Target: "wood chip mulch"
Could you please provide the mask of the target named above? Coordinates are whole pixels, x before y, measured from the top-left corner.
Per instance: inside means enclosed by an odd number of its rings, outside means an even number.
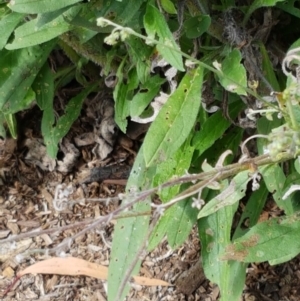
[[[46,171],[24,160],[26,154],[13,139],[7,139],[0,148],[0,299],[4,301],[43,300],[98,300],[102,301],[106,300],[107,281],[82,276],[46,275],[24,275],[3,298],[3,294],[19,271],[37,262],[52,256],[61,256],[64,251],[68,255],[106,266],[109,265],[112,237],[115,221],[92,230],[76,238],[72,244],[64,249],[56,248],[64,239],[76,235],[82,228],[72,228],[73,224],[84,221],[90,222],[101,215],[108,214],[119,205],[117,201],[108,202],[84,201],[85,198],[104,198],[116,196],[124,190],[125,186],[97,181],[82,181],[80,166],[83,166],[82,160],[89,157],[85,148],[81,150],[78,166],[72,172]],[[147,287],[133,285],[127,300],[132,301],[197,301],[214,301],[219,299],[219,288],[205,278],[199,258],[200,245],[195,227],[185,244],[176,250],[171,250],[165,239],[153,252],[146,255],[142,264],[140,275],[150,278],[159,278],[175,285],[168,287]],[[300,256],[287,263],[271,267],[266,263],[249,265],[242,301],[300,301]],[[53,201],[58,186],[63,183],[63,189],[70,189],[69,200],[59,212]],[[118,157],[117,152],[127,153],[126,157],[127,167],[132,164],[137,148],[124,148],[117,142],[109,164]],[[1,244],[1,242],[10,236],[23,234],[35,230],[37,235],[20,240]],[[56,232],[57,227],[65,227],[69,225],[70,229]],[[49,232],[38,236],[41,230]]]

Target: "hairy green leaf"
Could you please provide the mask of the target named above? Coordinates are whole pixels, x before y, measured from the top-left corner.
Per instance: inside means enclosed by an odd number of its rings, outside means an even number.
[[[221,259],[242,261],[243,262],[259,262],[281,260],[288,260],[300,253],[300,226],[299,213],[293,215],[276,218],[273,218],[264,222],[259,223],[253,227],[243,236],[233,241],[233,243],[228,245]]]
[[[27,100],[24,98],[28,95],[30,88],[40,69],[44,64],[50,52],[55,45],[55,41],[51,41],[40,46],[29,47],[15,51],[8,51],[4,49],[1,51],[0,60],[0,64],[1,68],[0,73],[0,109],[5,113],[14,113],[22,109],[28,105]]]
[[[128,51],[131,57],[132,63],[132,65],[136,67],[138,77],[141,83],[141,84],[145,84],[150,77],[150,63],[148,59],[151,55],[153,50],[140,39],[139,39],[135,37],[130,37],[125,41],[128,46],[129,44]]]
[[[232,123],[223,117],[223,114],[220,110],[207,119],[205,123],[202,126],[200,131],[195,135],[193,139],[192,144],[198,151],[198,156],[199,156],[216,142],[216,140],[220,138]],[[234,118],[238,115],[238,113],[244,106],[243,101],[238,101],[240,102],[235,102],[230,106],[229,111],[231,117]]]
[[[141,115],[149,104],[158,93],[161,88],[161,85],[166,81],[158,76],[154,76],[149,78],[147,82],[143,85],[140,86],[139,91],[135,94],[130,103],[130,116],[133,117],[137,117]]]
[[[185,75],[176,91],[171,95],[160,111],[155,120],[150,127],[144,141],[144,154],[147,167],[148,166],[158,163],[167,159],[181,146],[188,136],[193,126],[197,116],[201,101],[200,92],[201,92],[203,76],[203,68],[200,67],[195,70],[188,71]]]
[[[4,125],[6,121],[5,115],[0,111],[0,137],[3,139],[7,138],[6,137],[6,130],[4,126]]]
[[[95,84],[89,87],[88,87],[81,92],[76,96],[71,99],[68,103],[65,109],[65,114],[58,119],[55,126],[53,126],[54,116],[51,111],[53,111],[52,104],[48,98],[47,106],[44,109],[42,124],[42,129],[47,150],[50,157],[55,158],[57,154],[58,148],[58,142],[67,134],[71,127],[73,123],[78,117],[80,113],[82,106],[83,102],[88,95],[96,88],[97,84]],[[42,81],[50,76],[46,74]],[[40,102],[42,102],[46,99],[41,99]]]
[[[98,17],[100,16],[108,18],[113,18],[116,23],[123,25],[129,26],[134,29],[140,30],[140,25],[138,21],[140,16],[139,14],[145,11],[140,8],[145,1],[146,0],[129,0],[125,1],[104,1],[103,6],[100,11]]]
[[[247,184],[251,179],[249,176],[249,171],[244,171],[239,173],[231,180],[229,185],[223,190],[214,198],[208,202],[198,214],[198,219],[212,214],[217,211],[224,207],[232,205],[240,200],[245,196]]]
[[[81,10],[80,6],[76,6],[69,9],[64,13],[59,16],[51,22],[38,29],[36,28],[37,23],[37,19],[32,20],[18,27],[15,31],[15,39],[11,44],[7,44],[6,49],[12,50],[41,44],[54,38],[66,32],[71,28],[70,24],[66,20],[66,18],[73,18]]]
[[[126,120],[130,113],[130,104],[129,100],[133,97],[133,91],[137,88],[139,84],[137,74],[135,69],[133,69],[129,72],[127,82],[123,82],[124,76],[123,72],[124,72],[123,68],[124,66],[125,60],[123,60],[119,67],[116,75],[118,79],[118,82],[114,90],[113,95],[115,102],[115,120],[120,129],[125,133],[128,121]]]
[[[241,63],[242,56],[240,51],[237,49],[233,49],[223,61],[220,68],[222,72],[222,76],[219,76],[221,85],[228,91],[236,93],[240,95],[248,95],[243,87],[247,88],[247,82],[246,69]]]
[[[161,42],[164,45],[158,44],[157,47],[158,52],[162,55],[164,59],[174,67],[180,71],[184,71],[184,68],[181,54],[179,53],[180,49],[176,43],[166,21],[162,14],[161,14],[157,8],[149,4],[148,3],[146,13],[144,17],[144,25],[147,33],[150,37],[154,38],[156,34],[158,35],[160,44]]]
[[[273,165],[264,166],[259,168],[260,173],[261,173],[266,184],[268,191],[273,194],[274,201],[276,202],[278,206],[284,210],[287,215],[294,213],[293,207],[290,196],[286,200],[282,200],[282,198],[284,194],[283,187],[284,189],[284,184],[286,180],[286,177],[281,167],[277,164],[273,164]]]
[[[170,0],[161,0],[161,5],[162,7],[167,13],[172,14],[177,14],[176,9],[172,1]]]
[[[39,29],[45,25],[53,21],[59,17],[61,15],[68,10],[69,10],[69,7],[64,7],[64,8],[51,12],[40,14],[38,15],[36,20],[37,20],[35,25],[35,29]]]
[[[190,200],[186,200],[174,205],[164,213],[157,224],[149,240],[148,248],[153,249],[161,240],[164,235],[167,234],[168,241],[173,249],[175,248],[184,242],[196,220],[197,211],[192,208]],[[190,166],[194,149],[190,146],[190,142],[188,139],[169,159],[157,166],[156,173],[153,182],[153,186],[158,186],[175,176],[182,176],[189,167]],[[163,189],[159,192],[160,199],[165,203],[171,200],[181,189],[179,184],[171,187]]]
[[[13,12],[10,12],[10,13],[0,19],[0,26],[2,33],[0,36],[0,50],[2,50],[6,44],[8,39],[12,33],[15,28],[24,17],[24,14],[17,13]]]
[[[184,22],[184,27],[186,34],[187,37],[191,39],[193,39],[199,37],[204,33],[207,31],[210,26],[211,22],[211,18],[207,15],[199,15],[201,16],[196,16],[191,18]]]
[[[57,142],[56,142],[50,137],[53,133],[53,126],[55,122],[55,118],[53,106],[54,96],[54,78],[50,68],[46,62],[40,71],[37,77],[32,86],[32,87],[35,92],[36,96],[36,101],[41,110],[43,110],[43,114],[41,128],[42,133],[47,150],[48,155],[53,158],[55,158],[58,150]]]
[[[239,301],[244,286],[246,273],[246,266],[240,263],[231,261],[220,261],[219,258],[224,253],[226,246],[230,243],[231,229],[234,214],[236,211],[238,203],[223,208],[209,216],[203,218],[198,221],[199,236],[201,243],[201,247],[202,263],[206,277],[211,281],[218,284],[221,296],[220,301]]]
[[[184,243],[191,231],[193,226],[197,220],[197,211],[192,206],[192,202],[191,198],[189,198],[181,202],[177,206],[176,205],[171,218],[172,222],[166,230],[167,238],[170,245],[173,249],[177,248]]]
[[[262,43],[259,43],[260,48],[260,52],[262,56],[262,68],[263,72],[266,77],[266,78],[270,83],[273,89],[273,91],[280,91],[280,87],[274,71],[274,68],[271,61],[270,60],[267,50],[265,47],[266,46]]]
[[[15,115],[13,114],[5,114],[7,115],[3,115],[5,116],[5,120],[7,125],[9,129],[10,135],[11,133],[12,138],[16,139],[17,137],[17,121],[16,123]]]
[[[8,5],[10,9],[16,12],[32,14],[43,13],[54,11],[65,7],[83,1],[81,0],[62,0],[58,1],[54,0],[15,0],[10,2]]]
[[[248,200],[241,216],[237,227],[234,233],[233,239],[237,238],[243,235],[252,227],[256,224],[259,218],[265,204],[267,197],[269,193],[264,182],[265,181],[261,181],[259,189],[253,192]],[[246,229],[245,227],[246,224]]]
[[[108,301],[119,301],[124,299],[130,288],[127,283],[119,299],[117,299],[120,290],[125,277],[134,260],[136,259],[147,234],[149,221],[149,216],[139,216],[131,218],[119,219],[115,227],[111,256],[108,274]],[[134,191],[139,192],[141,188],[145,189],[149,188],[155,173],[155,168],[147,168],[145,165],[143,151],[145,146],[142,146],[136,159],[126,186],[126,191]],[[150,207],[150,198],[148,198],[134,205],[133,209],[136,213],[149,211]],[[138,262],[135,266],[132,274],[136,275],[138,272],[141,261],[139,259]],[[132,198],[124,199],[123,203],[131,202]]]

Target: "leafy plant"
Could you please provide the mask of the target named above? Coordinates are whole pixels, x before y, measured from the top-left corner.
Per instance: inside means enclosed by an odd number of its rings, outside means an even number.
[[[293,5],[276,1],[255,1],[247,8],[234,5],[234,1],[221,1],[221,5],[207,1],[114,1],[53,1],[51,6],[48,1],[14,0],[7,5],[1,0],[0,23],[5,33],[0,39],[0,96],[1,135],[5,135],[7,126],[13,138],[17,136],[15,114],[27,108],[35,101],[43,112],[41,129],[49,156],[56,157],[59,141],[64,137],[79,114],[84,98],[104,85],[104,79],[92,80],[82,74],[90,61],[99,66],[104,76],[115,74],[118,80],[113,92],[115,103],[115,119],[121,130],[125,132],[129,118],[142,120],[145,113],[152,114],[152,122],[132,168],[120,209],[113,213],[115,217],[130,206],[137,216],[118,220],[115,230],[108,276],[108,301],[123,300],[129,289],[128,281],[131,275],[138,273],[140,262],[139,256],[143,249],[153,249],[166,234],[170,247],[175,248],[185,241],[193,225],[198,224],[203,266],[207,279],[219,285],[221,301],[238,301],[242,293],[248,263],[266,261],[275,264],[286,261],[299,254],[299,207],[292,193],[299,188],[291,185],[291,173],[299,174],[300,133],[299,74],[300,51],[296,42],[287,53],[282,66],[287,82],[280,93],[279,74],[275,74],[264,44],[258,39],[253,49],[248,34],[235,24],[234,10],[245,13],[240,23],[246,26],[249,19],[263,7],[276,7],[299,18]],[[52,108],[55,91],[72,80],[77,80],[82,86],[82,91],[67,104],[64,115],[57,118]],[[63,49],[74,65],[53,73],[47,60],[52,49]],[[282,216],[259,223],[261,212],[268,197],[272,199],[282,211]],[[237,227],[233,227],[236,211],[244,198],[248,199]],[[294,162],[295,166],[290,173],[283,169],[280,163],[285,161]],[[224,28],[227,32],[227,42],[217,19],[224,12]],[[257,144],[249,150],[258,156],[251,157],[247,148],[249,140],[257,138]],[[160,197],[162,204],[156,205],[151,202],[153,192]],[[265,89],[270,86],[277,90],[271,99]],[[284,248],[274,248],[283,237],[287,240]],[[255,63],[256,55],[263,57],[262,69]],[[245,139],[244,127],[252,128],[250,138]],[[245,195],[251,181],[253,191],[249,198]],[[243,229],[242,224],[245,219],[249,219],[249,229]],[[296,66],[296,76],[286,68]],[[152,208],[154,212],[152,219],[145,214]],[[206,91],[214,101],[209,103]],[[242,112],[246,117],[237,121]],[[160,68],[161,77],[154,68]]]

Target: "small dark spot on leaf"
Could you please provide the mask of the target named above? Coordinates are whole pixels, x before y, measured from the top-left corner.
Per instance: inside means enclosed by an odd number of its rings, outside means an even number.
[[[141,88],[140,93],[146,93],[150,90],[146,89],[142,89]]]

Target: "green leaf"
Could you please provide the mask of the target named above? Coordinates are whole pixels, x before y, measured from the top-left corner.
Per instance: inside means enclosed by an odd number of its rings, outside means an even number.
[[[202,15],[198,16],[192,17],[184,22],[184,27],[186,34],[187,38],[192,39],[199,37],[204,33],[207,31],[210,26],[211,22],[211,19],[209,15]]]
[[[248,229],[252,227],[257,223],[257,222],[260,216],[266,201],[267,197],[269,193],[264,182],[265,181],[261,181],[259,189],[251,193],[251,195],[247,202],[239,221],[238,225],[234,233],[233,239],[240,237],[250,230]],[[247,224],[246,229],[244,225],[244,224]]]
[[[67,134],[71,127],[73,123],[78,117],[80,113],[85,98],[98,86],[95,84],[85,89],[76,96],[71,99],[68,103],[65,109],[65,114],[58,119],[56,123],[56,126],[51,128],[53,125],[53,121],[54,117],[51,111],[52,110],[52,103],[49,103],[45,110],[43,117],[42,128],[45,144],[47,148],[47,151],[50,157],[55,158],[57,154],[58,148],[58,142]]]
[[[231,130],[227,130],[226,134],[220,138],[216,140],[214,144],[202,154],[194,161],[193,160],[193,165],[196,166],[195,170],[191,172],[196,173],[200,172],[199,168],[202,164],[205,159],[213,165],[216,164],[219,158],[225,150],[231,150],[233,154],[237,153],[243,137],[243,129],[234,126]],[[224,162],[224,165],[230,164],[233,160],[233,156],[227,156]],[[199,154],[195,151],[196,155]]]
[[[139,90],[135,95],[131,101],[130,104],[130,116],[133,117],[137,117],[141,115],[149,104],[154,98],[157,94],[161,88],[161,86],[165,81],[165,79],[159,78],[161,77],[157,75],[157,76],[150,77],[147,82],[143,85],[140,86]]]
[[[285,1],[282,3],[277,3],[276,6],[277,7],[286,12],[287,12],[292,15],[298,18],[300,18],[300,9],[298,7],[298,1],[296,0],[288,0],[290,1]]]
[[[167,238],[170,245],[172,249],[176,249],[185,242],[192,229],[193,225],[197,222],[197,210],[191,206],[192,202],[190,198],[183,201],[176,205],[170,217],[168,228],[166,230]]]
[[[34,91],[30,88],[28,88],[28,90],[24,97],[19,99],[14,99],[8,103],[3,107],[3,112],[5,115],[8,114],[13,114],[23,110],[28,109],[30,105],[35,99],[35,95]]]
[[[5,120],[7,125],[9,129],[10,135],[11,133],[12,138],[16,139],[17,137],[17,121],[16,123],[15,115],[13,114],[5,114],[7,115],[3,115],[5,116]]]
[[[13,12],[10,12],[9,14],[0,19],[0,24],[1,32],[2,32],[0,36],[0,50],[2,50],[6,44],[8,39],[12,33],[15,28],[18,24],[24,17],[24,15],[22,14],[17,13]]]
[[[176,9],[172,1],[170,0],[161,0],[160,3],[162,7],[167,13],[172,14],[177,14]]]
[[[0,109],[5,113],[13,113],[24,107],[24,99],[28,93],[32,84],[40,69],[44,64],[50,52],[55,45],[55,41],[51,41],[40,46],[29,47],[15,51],[8,51],[4,49],[1,51],[0,60],[0,64],[1,68],[0,73]]]
[[[218,111],[207,119],[205,123],[202,126],[200,131],[195,135],[193,139],[192,144],[198,151],[198,156],[199,156],[216,142],[216,140],[220,138],[225,132],[231,124],[227,119],[225,119],[222,112]],[[235,118],[244,106],[243,101],[239,101],[233,103],[229,108],[229,113],[232,118]]]
[[[115,227],[115,228],[111,253],[111,257],[108,274],[108,301],[119,301],[124,299],[130,288],[128,284],[126,286],[120,299],[116,299],[121,284],[133,262],[136,258],[145,238],[147,235],[149,220],[149,216],[145,216],[139,216],[132,218],[119,219]],[[139,191],[149,188],[155,173],[155,168],[148,169],[145,165],[143,152],[144,146],[142,146],[137,156],[126,186],[126,191]],[[134,205],[133,209],[135,213],[150,211],[150,198],[147,199]],[[133,275],[137,275],[141,261],[139,260],[133,271]],[[132,196],[124,201],[126,203],[132,200]]]
[[[293,166],[292,162],[290,162],[289,173],[286,178],[286,182],[284,184],[284,190],[283,188],[284,194],[289,190],[290,190],[292,185],[300,185],[300,176],[298,172],[297,171],[293,171]],[[296,212],[300,211],[300,201],[299,203],[300,191],[298,190],[296,190],[289,196],[291,201],[293,205],[293,211]]]
[[[241,52],[237,49],[233,49],[223,61],[221,65],[221,70],[222,74],[219,78],[221,85],[228,91],[236,93],[240,95],[248,95],[243,87],[247,88],[247,79],[246,70],[244,66],[240,63],[242,58]]]
[[[53,105],[54,91],[54,78],[51,70],[47,63],[45,63],[43,67],[38,74],[32,86],[32,87],[36,94],[36,101],[41,110],[46,110],[44,109],[51,108],[52,111],[53,110],[52,103]]]
[[[53,131],[53,126],[55,122],[55,118],[53,106],[54,94],[54,78],[51,70],[47,62],[40,71],[37,77],[32,86],[33,90],[35,91],[36,97],[36,101],[41,110],[43,110],[43,114],[41,126],[42,135],[43,135],[48,155],[53,158],[55,158],[58,150],[57,143],[54,139],[51,138]]]
[[[81,0],[62,0],[58,1],[54,0],[15,0],[9,2],[8,6],[10,9],[16,12],[22,13],[33,14],[44,13],[54,11],[65,7],[83,1]]]
[[[294,162],[294,166],[296,170],[298,173],[299,175],[300,173],[300,162],[299,158],[300,160],[299,156],[298,158],[296,158]]]
[[[6,123],[6,119],[4,114],[0,111],[0,138],[5,139],[6,137],[6,128],[5,130],[4,124]]]
[[[156,33],[159,38],[159,42],[165,45],[157,44],[157,50],[167,62],[180,71],[184,71],[184,68],[179,46],[176,43],[166,21],[162,14],[161,14],[157,8],[149,4],[148,3],[146,13],[144,17],[144,24],[147,34],[152,38],[154,38]]]
[[[153,50],[152,48],[147,45],[140,39],[132,36],[125,40],[125,42],[128,46],[129,44],[128,51],[132,61],[132,65],[136,67],[137,73],[139,80],[142,84],[145,84],[150,76],[150,63],[148,58],[150,57]]]
[[[284,189],[284,184],[286,180],[286,177],[281,167],[280,168],[278,164],[272,164],[274,165],[263,166],[259,168],[260,173],[261,173],[266,184],[268,191],[273,194],[273,198],[276,203],[280,208],[284,210],[287,215],[290,215],[294,213],[293,204],[292,205],[291,197],[289,197],[285,200],[281,200],[284,194],[283,187]]]
[[[231,230],[234,213],[235,213],[238,205],[238,203],[223,208],[211,215],[203,218],[198,221],[199,236],[201,243],[201,247],[202,263],[205,275],[211,281],[219,285],[221,297],[220,301],[239,301],[244,287],[246,272],[246,265],[237,262],[229,261],[220,261],[219,258],[224,252],[226,247],[230,242]]]
[[[278,127],[282,124],[282,120],[273,115],[273,120],[271,121],[266,118],[267,117],[262,117],[258,120],[257,125],[258,132],[259,134],[268,135],[272,130],[273,129]],[[267,145],[268,141],[267,139],[258,139],[257,142],[258,151],[260,155],[264,154],[266,147],[266,143]]]
[[[35,26],[36,29],[39,29],[45,25],[53,21],[69,9],[69,7],[64,7],[64,8],[51,12],[40,14],[38,15],[36,21],[37,19]]]
[[[96,15],[99,17],[101,16],[109,19],[113,19],[115,23],[119,24],[124,26],[125,25],[135,30],[140,30],[140,22],[139,24],[140,19],[144,13],[144,9],[141,9],[141,6],[144,4],[145,0],[128,0],[126,1],[103,1],[103,5],[101,6],[101,10],[99,11],[100,15]]]
[[[197,212],[191,206],[190,200],[187,200],[175,205],[168,209],[158,222],[149,240],[148,249],[153,249],[161,240],[164,235],[167,234],[168,241],[172,248],[175,248],[184,242],[186,238],[189,234],[193,225],[196,221]],[[190,146],[190,142],[188,139],[170,158],[157,166],[156,173],[152,186],[158,186],[175,176],[182,176],[189,167],[190,166],[193,154],[193,147]],[[180,185],[176,185],[171,187],[163,189],[159,192],[160,199],[165,203],[169,201],[184,188],[180,189]]]
[[[79,12],[81,8],[80,6],[76,6],[69,9],[51,22],[45,25],[37,30],[37,19],[32,20],[18,27],[15,31],[15,39],[11,44],[7,44],[6,49],[12,50],[41,44],[54,38],[66,32],[71,28],[70,24],[66,22],[66,19],[72,19]]]
[[[249,176],[249,171],[243,171],[238,174],[231,180],[229,185],[214,198],[207,203],[201,210],[198,215],[198,219],[210,215],[224,207],[232,205],[240,200],[245,196],[247,184],[251,179]]]
[[[249,19],[252,13],[257,9],[261,7],[266,7],[275,6],[275,3],[285,1],[283,0],[256,0],[252,2],[252,3],[248,9],[247,13],[246,13],[243,21],[243,25],[245,25]]]
[[[243,262],[252,262],[275,261],[282,262],[282,260],[288,260],[300,253],[300,226],[299,213],[289,216],[275,218],[259,223],[253,227],[243,236],[233,241],[233,243],[228,245],[221,259],[242,261]]]
[[[193,126],[197,116],[201,101],[200,95],[202,86],[203,74],[203,68],[201,66],[195,70],[188,71],[185,75],[176,91],[171,95],[165,104],[161,109],[155,120],[150,127],[144,141],[144,154],[146,166],[149,166],[165,160],[171,156],[183,143],[189,134]]]
[[[274,91],[280,91],[280,87],[277,79],[274,70],[273,66],[271,62],[267,51],[264,44],[261,42],[259,43],[260,51],[260,52],[262,56],[262,68],[263,72],[266,77],[266,78],[270,83]],[[262,84],[264,83],[262,82],[261,82]]]
[[[190,198],[174,205],[166,211],[159,221],[153,232],[149,241],[148,250],[152,250],[161,242],[165,235],[167,235],[167,239],[169,244],[172,249],[176,249],[185,242],[193,227],[197,220],[197,212],[191,205],[191,200]]]
[[[124,74],[123,75],[124,70],[123,70],[125,59],[124,59],[119,67],[116,75],[118,79],[118,82],[114,90],[113,95],[115,102],[115,120],[121,131],[126,132],[127,122],[128,124],[127,118],[130,113],[130,101],[132,97],[133,91],[137,88],[139,83],[138,80],[136,70],[132,69],[127,76],[127,83],[123,82]]]

